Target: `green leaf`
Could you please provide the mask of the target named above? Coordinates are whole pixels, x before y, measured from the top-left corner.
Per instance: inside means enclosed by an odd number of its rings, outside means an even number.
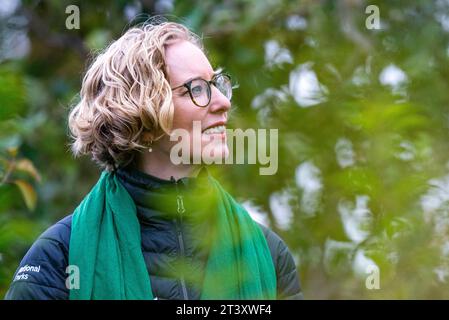
[[[6,120],[12,118],[17,115],[21,115],[24,110],[25,102],[25,92],[22,80],[20,76],[10,71],[0,69],[0,121]]]

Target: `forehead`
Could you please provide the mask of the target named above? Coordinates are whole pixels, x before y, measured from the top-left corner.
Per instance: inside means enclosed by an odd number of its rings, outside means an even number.
[[[213,74],[213,69],[204,53],[195,45],[188,41],[176,41],[168,46],[167,47],[165,53],[165,60],[167,68],[167,72],[171,83],[176,84],[183,82],[191,78],[196,77],[211,78]]]

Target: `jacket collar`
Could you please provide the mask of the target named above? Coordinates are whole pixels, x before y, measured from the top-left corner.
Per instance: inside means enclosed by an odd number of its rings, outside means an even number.
[[[209,200],[213,201],[214,197],[214,193],[209,180],[209,173],[206,167],[202,167],[197,177],[187,177],[179,179],[164,180],[148,174],[139,170],[131,165],[116,170],[117,177],[133,199],[136,205],[138,218],[143,223],[149,224],[156,223],[162,220],[171,220],[177,218],[183,218],[187,220],[203,220],[210,211],[207,204],[213,204]],[[179,210],[181,204],[185,211]]]

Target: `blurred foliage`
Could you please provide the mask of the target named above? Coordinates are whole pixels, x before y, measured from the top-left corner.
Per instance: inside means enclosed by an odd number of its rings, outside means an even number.
[[[71,212],[97,179],[99,171],[88,159],[74,160],[68,150],[67,111],[80,88],[81,77],[93,53],[121,35],[136,14],[168,14],[171,19],[185,24],[203,37],[212,64],[224,67],[240,85],[234,95],[231,128],[279,128],[279,168],[275,176],[260,176],[257,165],[227,165],[221,179],[233,195],[266,218],[267,223],[285,240],[295,257],[306,298],[340,299],[421,298],[448,298],[449,264],[449,181],[448,122],[449,5],[447,1],[379,1],[345,0],[337,1],[241,0],[219,1],[134,1],[2,0],[0,24],[0,297],[4,294],[23,255],[38,235],[57,220]],[[81,15],[81,29],[67,30],[65,8],[71,4],[79,5]],[[381,29],[372,30],[365,28],[366,7],[371,4],[379,7]],[[366,286],[368,265],[376,265],[380,272],[380,290],[369,290]],[[17,8],[8,12],[8,3],[17,3]]]

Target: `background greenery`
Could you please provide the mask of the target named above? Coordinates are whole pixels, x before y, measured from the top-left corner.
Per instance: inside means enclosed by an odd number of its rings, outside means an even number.
[[[259,165],[229,165],[223,178],[230,191],[256,216],[280,234],[294,254],[306,298],[341,299],[370,298],[449,298],[447,287],[449,271],[449,153],[447,148],[449,116],[449,5],[448,1],[364,1],[360,0],[322,1],[252,0],[198,1],[103,0],[93,1],[55,0],[2,0],[0,4],[0,297],[4,294],[21,259],[38,235],[57,220],[71,213],[99,176],[99,170],[87,159],[73,159],[68,148],[67,121],[68,109],[80,88],[82,74],[94,52],[120,36],[136,14],[171,14],[204,37],[211,63],[225,67],[241,85],[234,95],[231,128],[279,128],[279,170],[275,176],[259,176]],[[71,4],[80,6],[80,30],[67,30],[65,8]],[[367,30],[365,7],[374,3],[380,10],[381,29]],[[369,290],[365,285],[368,265],[376,265],[380,272],[380,290]]]

